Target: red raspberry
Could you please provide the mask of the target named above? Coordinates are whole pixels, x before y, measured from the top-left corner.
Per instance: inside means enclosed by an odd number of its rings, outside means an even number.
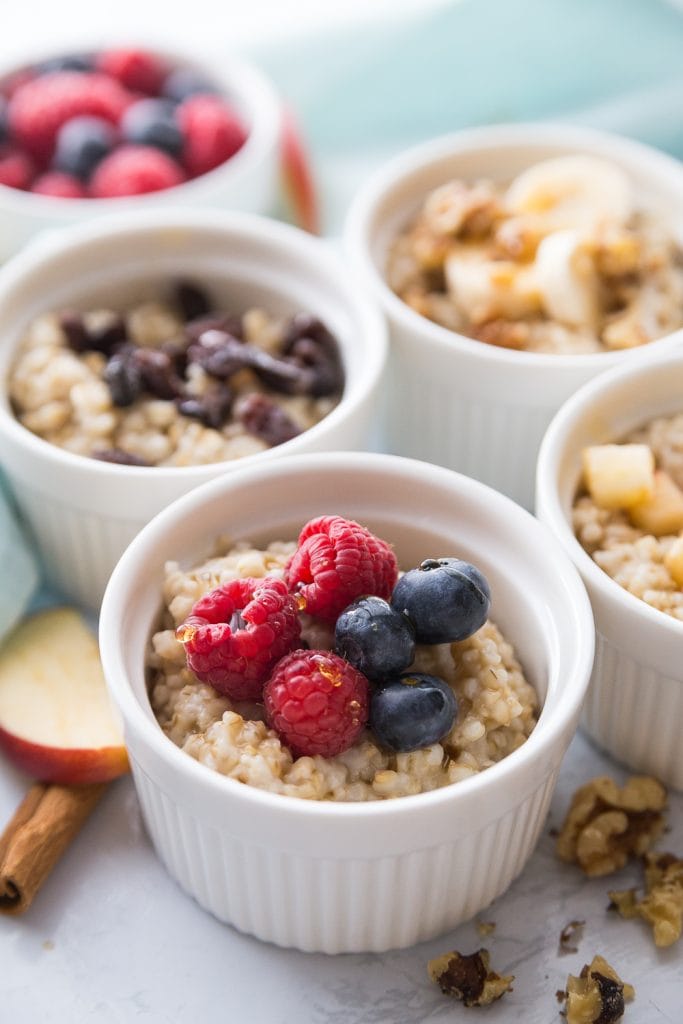
[[[168,70],[164,62],[148,51],[140,49],[119,49],[104,52],[98,57],[97,64],[98,70],[116,80],[128,89],[155,96],[159,94]]]
[[[208,593],[194,605],[188,618],[176,631],[176,637],[184,644],[188,666],[199,679],[210,684],[219,692],[236,700],[259,699],[265,682],[276,662],[297,645],[300,634],[297,600],[289,593],[283,581],[271,576],[262,579],[244,578],[231,581]]]
[[[34,181],[31,187],[32,192],[48,196],[63,198],[85,198],[87,194],[81,182],[71,175],[56,170],[42,175]]]
[[[317,755],[331,757],[349,748],[362,730],[368,718],[369,700],[369,686],[367,678],[349,663],[331,651],[298,650],[279,660],[264,688],[264,700],[268,722],[296,756]]]
[[[9,106],[9,126],[14,137],[41,161],[47,163],[52,155],[57,134],[63,123],[77,116],[86,115],[96,116],[116,124],[133,97],[117,82],[102,74],[66,71],[47,74],[31,80],[19,87],[11,98]]]
[[[290,589],[302,599],[306,612],[325,621],[334,622],[343,609],[359,596],[375,595],[388,600],[398,577],[398,566],[394,552],[388,544],[357,523],[339,516],[323,516],[312,520],[304,526],[299,536],[297,549],[287,564],[286,577]]]
[[[0,150],[0,184],[17,189],[28,189],[35,173],[35,167],[30,156],[18,148],[11,146],[2,146]]]
[[[183,153],[183,162],[189,173],[193,177],[210,171],[233,156],[243,145],[247,137],[247,132],[241,120],[234,110],[220,97],[208,94],[198,94],[190,97],[179,105],[176,116],[185,138]]]
[[[91,195],[96,198],[108,198],[134,195],[158,191],[178,185],[185,181],[185,175],[177,163],[170,156],[151,146],[133,145],[124,145],[114,150],[98,164],[90,184]]]

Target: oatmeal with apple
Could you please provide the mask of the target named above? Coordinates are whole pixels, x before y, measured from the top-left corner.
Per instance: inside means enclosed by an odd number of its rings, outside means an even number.
[[[653,607],[683,622],[683,413],[661,417],[632,432],[619,443],[589,447],[583,453],[584,472],[582,488],[575,501],[572,513],[574,530],[581,544],[603,570],[624,588]]]
[[[683,270],[681,249],[664,223],[640,205],[634,184],[620,167],[602,158],[577,154],[540,161],[523,171],[506,186],[486,181],[451,180],[428,194],[415,218],[395,241],[388,256],[387,277],[391,288],[415,311],[445,327],[490,345],[538,353],[577,354],[636,348],[683,326]]]
[[[220,545],[216,555],[187,571],[174,562],[167,564],[161,620],[151,639],[147,660],[151,704],[161,728],[178,747],[210,768],[236,780],[280,794],[318,800],[367,801],[416,794],[456,782],[484,770],[521,746],[535,726],[538,702],[509,643],[489,618],[490,592],[486,579],[476,567],[453,557],[430,559],[400,575],[392,547],[353,521],[332,515],[315,518],[304,526],[297,541],[275,541],[261,549],[246,542]]]
[[[167,297],[155,297],[122,310],[57,311],[40,316],[30,324],[9,374],[9,395],[15,415],[24,426],[47,441],[73,453],[124,465],[181,467],[229,460],[257,453],[290,440],[320,421],[339,402],[345,377],[336,339],[321,321],[305,311],[285,318],[254,307],[241,315],[217,308],[205,290],[192,282],[178,282]]]

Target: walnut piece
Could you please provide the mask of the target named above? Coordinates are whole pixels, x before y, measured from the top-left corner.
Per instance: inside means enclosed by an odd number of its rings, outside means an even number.
[[[622,868],[630,856],[641,856],[662,833],[664,826],[663,812],[666,801],[666,790],[655,778],[633,775],[621,789],[610,777],[600,776],[576,790],[556,843],[556,851],[559,858],[567,862],[578,864],[588,876],[605,875]]]
[[[454,950],[428,962],[428,974],[439,985],[443,993],[461,1000],[466,1007],[487,1005],[502,997],[506,992],[511,990],[514,976],[501,976],[489,969],[490,957],[488,950],[483,948],[472,954],[464,955]]]
[[[625,1001],[630,1001],[636,996],[632,986],[621,981],[617,973],[601,955],[596,955],[589,965],[584,965],[579,976],[568,975],[566,992],[558,993],[558,997],[566,1002],[565,1012],[567,1024],[612,1024],[622,1019],[625,1007]]]
[[[583,936],[583,932],[585,921],[581,920],[572,920],[565,925],[560,934],[558,949],[558,955],[563,955],[578,952],[578,944]]]
[[[611,904],[625,919],[641,917],[652,926],[655,944],[659,947],[670,946],[681,937],[683,925],[683,860],[670,853],[647,853],[644,858],[645,894],[641,899],[636,898],[636,890],[614,891],[609,892]]]

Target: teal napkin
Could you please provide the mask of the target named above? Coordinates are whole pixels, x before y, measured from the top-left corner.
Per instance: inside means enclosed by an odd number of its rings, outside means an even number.
[[[26,536],[17,519],[8,494],[3,485],[3,480],[0,472],[0,639],[17,622],[24,612],[37,587],[39,580],[39,574],[37,562]]]

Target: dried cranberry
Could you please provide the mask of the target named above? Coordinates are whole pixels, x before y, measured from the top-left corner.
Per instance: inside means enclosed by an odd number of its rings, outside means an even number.
[[[141,457],[125,451],[119,448],[111,448],[113,449],[97,450],[92,453],[93,458],[115,464],[135,466],[147,466],[152,465],[148,461]]]
[[[290,440],[301,432],[299,428],[279,405],[266,395],[259,393],[252,393],[245,398],[239,411],[239,417],[240,421],[247,431],[258,437],[271,446],[275,446]]]
[[[207,315],[211,310],[211,305],[207,293],[200,287],[188,281],[179,281],[175,287],[175,300],[185,321],[191,321]]]
[[[181,399],[177,400],[177,405],[179,412],[188,417],[197,419],[206,426],[215,429],[220,429],[229,418],[234,397],[228,388],[223,386],[210,391],[201,396]]]
[[[136,360],[136,348],[132,345],[124,345],[111,356],[104,369],[104,379],[109,388],[113,404],[122,407],[130,406],[139,396],[143,387],[141,373]]]

